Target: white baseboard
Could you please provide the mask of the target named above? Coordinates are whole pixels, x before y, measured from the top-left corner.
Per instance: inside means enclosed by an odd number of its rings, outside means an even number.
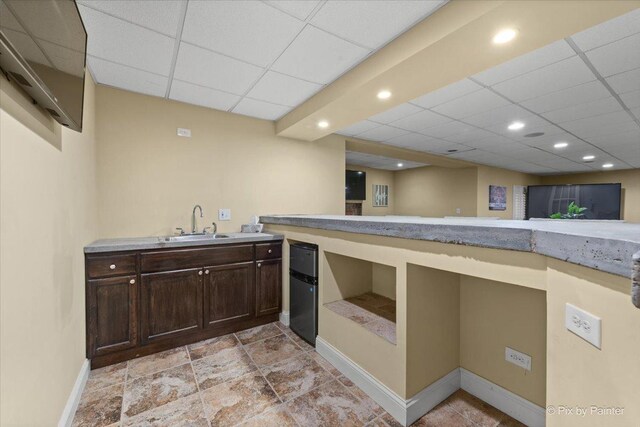
[[[344,375],[352,381],[399,422],[404,426],[408,426],[420,418],[460,388],[475,396],[530,427],[545,427],[545,409],[463,368],[457,368],[424,389],[409,399],[404,399],[386,386],[333,346],[319,336],[316,339],[316,351],[333,365]]]
[[[450,395],[460,388],[460,372],[456,369],[423,390],[408,400],[404,399],[386,386],[322,338],[316,337],[316,351],[333,365],[343,374],[352,381],[399,422],[405,426],[410,425]]]
[[[282,311],[279,316],[279,321],[286,326],[289,326],[290,322],[290,316],[288,311]]]
[[[90,372],[90,361],[86,358],[82,364],[74,385],[72,389],[58,423],[58,427],[71,427],[73,419],[78,406]]]
[[[546,413],[545,409],[501,387],[463,368],[460,368],[461,388],[466,391],[530,427],[544,427]]]

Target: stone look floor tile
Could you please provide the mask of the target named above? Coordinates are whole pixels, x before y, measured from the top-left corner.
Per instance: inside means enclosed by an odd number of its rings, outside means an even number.
[[[430,412],[412,424],[412,426],[419,427],[475,427],[476,425],[470,420],[457,413],[447,404],[444,402],[435,407]]]
[[[281,403],[276,394],[262,375],[255,371],[238,379],[217,385],[201,392],[206,414],[212,426],[232,426],[262,413],[276,406]]]
[[[375,419],[367,424],[366,425],[365,427],[389,427],[387,423],[386,423],[379,417]]]
[[[338,377],[342,375],[342,373],[323,357],[318,353],[314,351],[308,353],[318,364],[334,376]]]
[[[123,403],[123,412],[128,418],[133,416],[197,392],[197,388],[195,379],[191,365],[187,363],[173,368],[143,377],[137,378],[127,382],[125,389],[125,393]]]
[[[237,337],[243,345],[273,337],[281,334],[284,332],[273,323],[264,325],[260,326],[236,333]]]
[[[334,380],[290,401],[286,405],[289,412],[301,426],[339,426],[344,427],[361,426],[374,419],[375,415],[343,386],[338,381]]]
[[[124,383],[126,374],[127,362],[124,362],[112,365],[97,369],[91,371],[84,389],[85,393],[89,393],[102,388],[118,384]]]
[[[97,427],[108,426],[120,420],[123,395],[124,383],[100,389],[89,393],[83,394],[72,423],[73,427]]]
[[[198,394],[192,394],[192,395],[182,398],[142,413],[132,418],[127,419],[122,423],[122,427],[158,427],[162,426],[181,427],[207,427],[208,423],[204,411],[202,403]]]
[[[229,380],[237,378],[257,369],[256,365],[252,361],[243,348],[239,346],[225,348],[210,356],[199,359],[192,362],[198,384],[201,390],[206,389]]]
[[[258,366],[267,366],[302,354],[303,352],[293,341],[284,334],[282,334],[277,336],[249,344],[245,346],[245,349],[249,355]]]
[[[371,322],[364,324],[363,327],[378,336],[395,345],[396,345],[396,324],[386,319],[382,318],[379,318]]]
[[[389,414],[385,412],[380,417],[383,421],[391,427],[403,427],[402,425]]]
[[[298,427],[294,419],[286,410],[282,404],[276,408],[267,411],[239,425],[242,427]]]
[[[190,361],[185,347],[179,347],[174,349],[169,350],[132,360],[128,361],[128,378],[135,378],[147,375],[167,369],[176,366],[181,365]]]
[[[462,390],[459,390],[452,395],[446,401],[449,407],[459,414],[472,421],[477,425],[482,427],[489,426],[493,427],[505,418],[506,414],[466,392]]]
[[[333,380],[333,376],[324,369],[308,355],[306,354],[294,359],[288,360],[266,367],[261,370],[264,375],[278,395],[283,401],[287,401],[299,395],[307,392],[329,381]]]
[[[193,344],[187,346],[187,349],[192,360],[196,360],[208,356],[215,355],[219,352],[226,349],[240,346],[240,343],[234,335],[233,333],[219,337],[213,338]]]
[[[341,383],[359,399],[360,399],[362,403],[370,409],[374,414],[379,415],[383,413],[384,409],[381,407],[371,398],[348,378],[344,376],[337,378]]]
[[[303,350],[306,351],[310,351],[315,349],[312,345],[308,343],[294,332],[294,331],[287,327],[284,327],[283,332]]]

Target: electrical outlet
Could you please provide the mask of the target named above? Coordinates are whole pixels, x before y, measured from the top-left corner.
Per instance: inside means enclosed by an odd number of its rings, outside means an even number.
[[[461,208],[456,208],[456,214],[461,214]]]
[[[191,130],[187,128],[177,128],[177,134],[178,136],[190,138],[191,136]]]
[[[531,356],[525,354],[509,347],[505,347],[505,360],[516,365],[521,367],[531,372],[531,363],[532,361]]]
[[[226,221],[231,220],[231,211],[229,208],[225,208],[223,209],[219,209],[218,219],[221,221]]]
[[[599,349],[601,348],[601,319],[571,304],[566,303],[565,316],[565,325],[568,330],[593,345]]]

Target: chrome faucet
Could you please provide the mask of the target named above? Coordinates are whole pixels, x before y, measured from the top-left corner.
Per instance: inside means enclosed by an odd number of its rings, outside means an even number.
[[[192,234],[198,233],[197,232],[196,212],[196,208],[200,210],[200,216],[202,219],[203,215],[203,211],[201,206],[199,205],[195,205],[192,212]]]

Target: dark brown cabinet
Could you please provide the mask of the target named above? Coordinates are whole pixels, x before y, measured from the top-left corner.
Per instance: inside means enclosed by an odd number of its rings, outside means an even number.
[[[165,339],[190,332],[202,328],[203,324],[202,308],[203,296],[203,274],[202,269],[185,269],[141,275],[141,289],[140,308],[142,332],[142,337],[145,342],[149,342],[159,339]]]
[[[205,268],[204,285],[205,304],[204,308],[205,326],[216,328],[239,320],[255,317],[254,300],[254,262],[249,262],[218,266]]]
[[[277,320],[281,307],[282,270],[281,265],[282,241],[274,241],[267,243],[251,243],[127,251],[86,255],[87,301],[87,356],[95,368],[264,324]]]
[[[136,317],[137,289],[135,276],[126,276],[122,277],[88,280],[87,291],[87,309],[88,313],[87,334],[87,345],[90,353],[98,355],[134,347],[137,343],[137,321]]]
[[[273,259],[271,260],[262,260],[257,262],[256,267],[257,312],[257,316],[263,316],[280,312],[281,302],[281,279],[282,275],[281,266],[281,259]]]

